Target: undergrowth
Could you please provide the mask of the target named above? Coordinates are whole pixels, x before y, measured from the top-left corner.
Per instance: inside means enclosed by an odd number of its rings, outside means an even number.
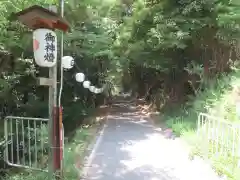
[[[64,179],[62,180],[74,180],[78,179],[81,172],[80,171],[79,167],[77,165],[78,161],[82,161],[81,157],[79,160],[79,157],[83,156],[83,154],[86,148],[90,141],[93,137],[95,129],[93,127],[85,126],[77,130],[76,131],[73,137],[70,142],[66,142],[64,150],[64,160],[63,164],[64,174]],[[6,180],[48,180],[52,179],[46,172],[26,171],[21,171],[23,172],[19,173],[7,175]]]
[[[223,75],[215,80],[212,80],[207,87],[204,92],[200,92],[196,97],[189,97],[189,100],[186,104],[179,106],[175,112],[171,111],[171,113],[165,112],[164,118],[168,127],[172,128],[176,135],[183,137],[190,144],[192,148],[192,152],[191,156],[197,155],[202,157],[207,154],[203,150],[204,143],[197,134],[197,124],[198,116],[200,112],[207,113],[213,116],[227,121],[233,123],[239,123],[236,112],[236,97],[233,92],[234,87],[240,85],[240,70],[236,70],[228,75]],[[208,147],[207,159],[210,159],[214,168],[219,175],[224,175],[230,180],[240,180],[240,170],[237,166],[237,157],[233,158],[229,155],[230,153],[226,156],[217,156],[217,158],[214,156],[216,152],[211,152],[210,149],[216,145],[212,145],[212,147]],[[214,147],[215,149],[218,147]]]

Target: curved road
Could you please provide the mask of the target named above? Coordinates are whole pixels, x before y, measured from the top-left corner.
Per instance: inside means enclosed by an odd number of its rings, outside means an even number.
[[[161,129],[154,127],[146,117],[140,115],[135,106],[128,103],[114,104],[116,110],[109,115],[105,126],[100,134],[86,163],[82,179],[93,180],[219,180],[219,179],[209,166],[199,160],[192,161],[188,159],[187,149],[181,144],[179,140],[173,140],[164,138]]]

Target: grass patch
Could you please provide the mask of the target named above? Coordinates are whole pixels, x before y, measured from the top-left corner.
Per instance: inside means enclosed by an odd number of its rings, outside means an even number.
[[[234,87],[240,85],[240,70],[236,70],[228,75],[223,76],[211,81],[205,91],[198,94],[197,97],[190,97],[190,99],[185,105],[179,106],[175,112],[165,112],[164,118],[168,127],[173,129],[176,135],[183,137],[192,147],[192,151],[190,156],[198,155],[203,157],[206,153],[204,152],[202,147],[204,146],[202,139],[198,137],[196,132],[198,115],[200,112],[207,113],[225,120],[232,123],[239,123],[237,118],[235,105],[237,96],[233,92]],[[225,156],[221,156],[215,157],[215,152],[211,152],[210,149],[216,145],[212,145],[208,150],[207,158],[211,160],[213,166],[217,173],[225,175],[229,180],[240,180],[240,169],[236,168],[236,164],[237,158],[233,158],[229,155]],[[239,143],[237,141],[237,137],[235,143]],[[230,136],[226,138],[231,138]]]

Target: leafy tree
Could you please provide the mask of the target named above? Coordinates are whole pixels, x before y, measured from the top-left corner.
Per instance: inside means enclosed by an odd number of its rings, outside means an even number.
[[[139,0],[131,4],[132,11],[131,16],[124,16],[124,20],[119,29],[115,43],[116,53],[125,55],[125,64],[134,64],[131,69],[132,79],[131,84],[135,83],[138,88],[134,90],[142,95],[147,94],[155,88],[165,88],[165,92],[170,95],[172,100],[179,101],[184,95],[185,90],[184,84],[189,83],[188,89],[190,88],[194,94],[199,90],[203,88],[207,79],[213,78],[218,74],[224,72],[229,72],[232,62],[237,59],[237,38],[239,34],[239,6],[228,1],[203,0],[201,1],[187,0],[171,1],[143,1]],[[156,87],[155,83],[163,85]],[[145,89],[145,92],[138,92],[143,89]],[[151,78],[155,75],[155,81]],[[142,87],[147,85],[147,89]]]

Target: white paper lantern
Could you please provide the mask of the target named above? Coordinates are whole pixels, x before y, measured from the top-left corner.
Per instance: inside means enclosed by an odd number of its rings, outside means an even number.
[[[94,93],[95,89],[95,87],[94,86],[90,86],[89,89],[90,91]]]
[[[77,73],[75,77],[77,82],[83,82],[85,78],[85,75],[82,73]]]
[[[83,84],[84,89],[85,88],[89,88],[91,83],[89,82],[91,81],[84,81]]]
[[[69,56],[65,56],[63,57],[62,58],[62,67],[66,69],[71,69],[74,65],[74,61],[73,57]]]
[[[36,64],[42,67],[52,67],[56,64],[57,60],[57,37],[55,32],[51,30],[42,28],[43,29],[38,29],[33,32],[33,43],[34,57]]]
[[[95,89],[94,93],[97,94],[101,93],[100,89],[99,88],[95,88]]]
[[[105,88],[100,88],[99,91],[99,93],[102,93],[104,89]]]
[[[95,94],[98,94],[99,89],[97,88],[95,88],[94,91]]]

